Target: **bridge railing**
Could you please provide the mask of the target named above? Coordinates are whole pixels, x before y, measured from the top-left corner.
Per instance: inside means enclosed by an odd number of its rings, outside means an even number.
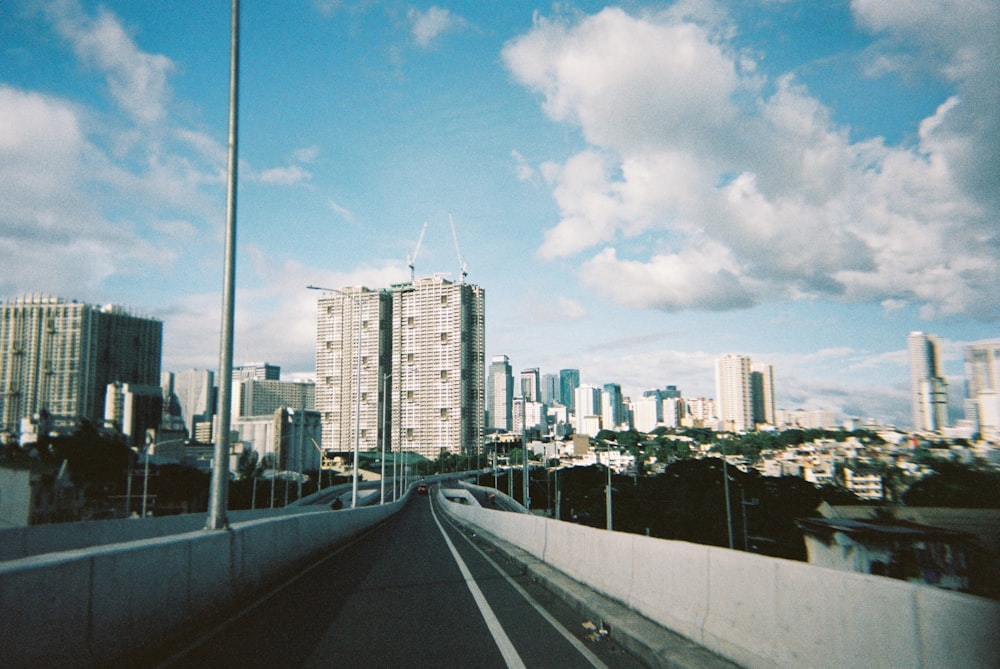
[[[444,507],[454,517],[519,548],[593,590],[618,601],[647,618],[745,667],[860,667],[864,666],[935,667],[1000,667],[1000,647],[996,636],[1000,626],[1000,602],[872,575],[832,570],[803,563],[714,547],[596,529],[540,517],[448,503]]]
[[[39,555],[0,562],[0,609],[4,618],[0,630],[0,666],[5,668],[51,666],[96,667],[128,665],[130,656],[144,649],[158,647],[206,620],[222,615],[272,582],[397,512],[404,502],[341,511],[315,510],[235,522],[226,530],[203,530]]]

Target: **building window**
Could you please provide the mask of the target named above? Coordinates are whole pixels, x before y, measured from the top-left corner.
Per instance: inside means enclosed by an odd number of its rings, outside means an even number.
[[[331,385],[333,382],[333,380],[331,376],[327,376],[326,378],[325,376],[325,384],[327,385]]]
[[[414,354],[412,353],[408,353],[407,356],[407,362],[409,363],[413,363],[414,361]]]
[[[407,318],[407,324],[410,328],[414,326],[414,317],[411,316]]]
[[[363,365],[367,365],[368,363],[368,356],[362,356],[361,360],[361,364]]]
[[[410,440],[414,439],[414,433],[413,428],[407,428],[406,431],[406,438]]]
[[[447,370],[441,370],[440,374],[440,378],[442,381],[447,380],[448,376],[448,374]]]
[[[446,408],[441,408],[440,411],[440,418],[445,420],[448,416],[448,409]]]
[[[442,294],[440,298],[440,302],[442,305],[447,304],[447,295]]]
[[[440,341],[445,343],[448,339],[448,334],[444,332],[443,331],[440,335]]]
[[[414,398],[414,391],[410,390],[408,390],[406,394],[406,399],[411,402]]]
[[[362,392],[361,395],[361,401],[363,402],[367,401],[368,397],[368,393],[366,392]]]

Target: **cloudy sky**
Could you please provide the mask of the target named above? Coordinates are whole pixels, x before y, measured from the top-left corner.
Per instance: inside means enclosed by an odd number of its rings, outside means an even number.
[[[962,346],[1000,334],[1000,10],[993,0],[718,1],[627,2],[615,7],[591,2],[411,3],[392,0],[243,0],[242,13],[236,363],[264,360],[281,366],[286,377],[313,373],[316,293],[305,285],[382,287],[408,279],[407,259],[427,221],[415,274],[458,276],[460,264],[448,219],[451,214],[470,281],[486,288],[488,355],[507,354],[515,369],[579,367],[583,383],[619,382],[628,395],[673,383],[691,397],[714,395],[714,359],[730,352],[774,364],[779,408],[818,408],[908,425],[906,335],[914,329],[939,334],[957,416],[964,382]],[[217,367],[224,231],[230,3],[165,0],[4,0],[0,16],[0,298],[40,293],[129,307],[164,320],[164,370]]]

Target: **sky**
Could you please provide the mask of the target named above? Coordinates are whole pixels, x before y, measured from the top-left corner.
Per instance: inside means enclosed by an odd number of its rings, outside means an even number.
[[[458,279],[461,265],[486,294],[486,356],[509,355],[514,370],[578,368],[583,384],[620,383],[626,395],[676,384],[688,398],[715,396],[715,359],[734,352],[773,365],[778,408],[825,410],[909,427],[907,336],[912,330],[937,334],[955,419],[962,416],[964,346],[1000,335],[1000,5],[990,0],[719,1],[639,2],[405,2],[393,0],[243,0],[241,11],[235,363],[269,361],[288,379],[314,375],[317,286],[382,288],[406,280],[422,227],[428,228],[414,260],[415,275]],[[164,0],[4,0],[0,10],[0,299],[45,293],[95,304],[116,303],[163,321],[163,371],[218,367],[225,233],[231,3]]]

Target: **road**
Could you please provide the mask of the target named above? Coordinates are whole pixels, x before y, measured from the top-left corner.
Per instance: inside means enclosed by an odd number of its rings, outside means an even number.
[[[411,667],[621,667],[627,669],[643,666],[607,640],[588,640],[587,622],[528,582],[527,578],[480,549],[439,510],[432,508],[432,496],[415,495],[399,515],[347,546],[337,550],[281,588],[177,654],[159,667]],[[553,612],[541,611],[540,600]]]

